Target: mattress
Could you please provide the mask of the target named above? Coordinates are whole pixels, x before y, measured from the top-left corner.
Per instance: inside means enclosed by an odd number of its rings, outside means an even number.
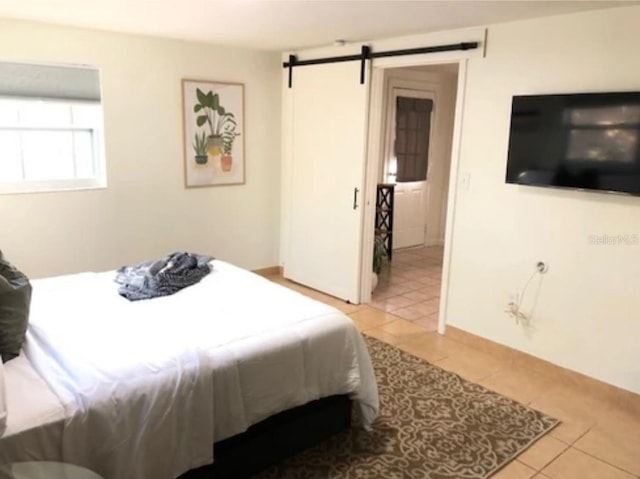
[[[74,348],[71,344],[58,344],[58,352],[44,350],[56,342],[56,335],[63,339],[72,336],[59,321],[51,321],[52,304],[61,298],[82,297],[86,303],[99,306],[101,321],[93,318],[102,328],[107,317],[114,318],[114,326],[139,319],[150,331],[168,321],[176,321],[180,326],[194,332],[194,346],[203,351],[212,368],[213,394],[209,400],[213,407],[213,440],[218,441],[245,431],[249,426],[277,413],[322,397],[348,393],[361,408],[364,427],[370,424],[377,414],[378,400],[373,370],[362,337],[348,317],[337,310],[227,263],[213,261],[213,272],[198,284],[169,297],[131,303],[117,296],[112,272],[92,273],[34,281],[34,304],[27,348],[37,372],[23,355],[13,368],[13,383],[22,381],[22,386],[11,386],[10,413],[11,430],[0,441],[0,448],[19,439],[32,459],[69,460],[59,451],[61,424],[72,409],[62,404],[69,401],[59,377],[68,374],[64,356],[60,362],[63,367],[56,371],[47,357]],[[36,344],[33,334],[51,329],[52,344]],[[26,460],[13,449],[0,460]],[[74,461],[109,476],[99,464]],[[47,397],[47,401],[21,401],[17,397]],[[75,315],[66,305],[65,320]],[[47,433],[26,433],[40,430]]]

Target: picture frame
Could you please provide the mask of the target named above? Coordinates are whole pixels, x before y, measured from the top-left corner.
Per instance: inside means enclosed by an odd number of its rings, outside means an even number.
[[[186,188],[231,185],[245,184],[245,152],[244,109],[244,84],[204,80],[182,79],[182,90],[184,178]]]

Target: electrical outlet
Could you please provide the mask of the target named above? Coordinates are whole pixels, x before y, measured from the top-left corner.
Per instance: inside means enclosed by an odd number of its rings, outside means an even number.
[[[536,268],[539,273],[544,274],[548,271],[548,266],[545,262],[541,261],[540,261],[536,263]]]

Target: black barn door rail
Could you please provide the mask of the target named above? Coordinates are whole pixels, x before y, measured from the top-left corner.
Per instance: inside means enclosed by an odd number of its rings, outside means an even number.
[[[292,88],[293,70],[294,67],[352,61],[361,61],[360,84],[364,84],[365,78],[365,68],[366,60],[377,58],[442,52],[475,49],[479,47],[479,42],[461,42],[461,43],[397,50],[378,52],[371,52],[371,48],[363,44],[360,54],[357,54],[304,60],[298,60],[295,55],[289,55],[289,61],[283,63],[283,68],[289,68],[288,87]]]

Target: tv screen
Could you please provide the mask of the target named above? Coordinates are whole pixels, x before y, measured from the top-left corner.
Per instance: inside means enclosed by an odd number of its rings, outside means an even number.
[[[507,183],[599,190],[640,195],[640,92],[617,92],[609,93],[513,96],[506,178]]]

